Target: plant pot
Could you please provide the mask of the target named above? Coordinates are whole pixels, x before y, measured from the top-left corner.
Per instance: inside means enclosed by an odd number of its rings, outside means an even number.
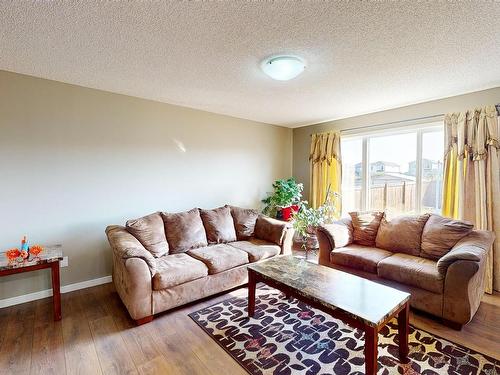
[[[294,213],[298,212],[299,208],[299,206],[297,205],[291,205],[293,206],[285,207],[281,208],[281,219],[285,221],[289,221],[292,217],[293,213]]]

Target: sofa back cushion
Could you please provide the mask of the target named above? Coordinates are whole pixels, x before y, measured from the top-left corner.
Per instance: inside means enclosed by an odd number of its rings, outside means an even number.
[[[234,226],[236,231],[236,236],[239,241],[246,240],[254,236],[255,225],[259,215],[258,211],[252,209],[248,209],[232,206],[230,206],[231,214],[233,218],[234,222]]]
[[[408,255],[419,256],[421,249],[421,242],[423,229],[430,215],[428,213],[423,215],[411,215],[399,216],[389,220],[384,216],[381,220],[376,239],[376,247],[388,250],[392,252],[410,254]]]
[[[288,223],[262,215],[259,215],[256,222],[255,226],[255,230],[254,234],[256,238],[277,244],[277,245],[281,246],[283,242],[287,229]]]
[[[431,216],[424,227],[422,237],[421,252],[419,256],[430,259],[437,260],[449,252],[454,245],[473,230],[473,226],[471,223],[444,217],[437,215],[431,215]]]
[[[361,245],[370,246],[375,246],[378,229],[382,218],[384,214],[383,212],[373,211],[375,212],[350,212],[349,215],[351,216],[353,228],[353,242]]]
[[[198,208],[195,208],[189,211],[178,213],[162,213],[163,220],[165,224],[165,228],[166,236],[171,254],[182,253],[190,249],[209,245],[208,244],[205,231]]]
[[[136,219],[126,221],[126,230],[131,234],[155,257],[160,257],[169,253],[169,248],[165,233],[164,224],[161,216],[158,212]]]
[[[232,215],[231,214],[230,206],[225,206],[219,208],[208,210],[200,209],[200,214],[205,230],[208,242],[212,244],[232,242],[236,241],[236,233]]]

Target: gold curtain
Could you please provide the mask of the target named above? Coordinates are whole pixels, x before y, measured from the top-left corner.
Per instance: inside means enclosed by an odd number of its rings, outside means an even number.
[[[494,106],[487,106],[464,112],[447,114],[444,119],[445,129],[445,141],[446,151],[444,164],[443,215],[473,222],[476,228],[493,231],[496,237],[493,247],[488,256],[485,287],[486,292],[490,293],[494,290],[500,290],[500,161],[499,133],[500,119]]]
[[[324,203],[327,196],[328,188],[332,193],[336,193],[340,194],[341,184],[341,161],[340,138],[340,133],[331,132],[312,134],[310,154],[309,158],[310,164],[310,203],[312,207],[316,208],[320,206]],[[340,217],[341,211],[341,200],[336,198],[336,211]]]

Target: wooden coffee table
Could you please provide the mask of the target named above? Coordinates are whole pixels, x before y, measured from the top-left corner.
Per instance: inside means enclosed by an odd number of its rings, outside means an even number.
[[[327,313],[353,327],[363,330],[365,334],[365,374],[377,374],[377,357],[378,333],[393,317],[397,316],[399,339],[399,354],[401,362],[407,362],[409,325],[409,294],[344,272],[308,262],[291,256],[284,256],[257,263],[248,266],[248,316],[253,318],[255,311],[255,299],[256,283],[262,282],[302,301],[310,306]]]

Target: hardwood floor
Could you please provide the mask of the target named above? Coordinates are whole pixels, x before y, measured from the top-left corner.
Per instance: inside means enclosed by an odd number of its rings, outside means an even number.
[[[138,327],[129,317],[112,284],[107,284],[62,295],[63,320],[58,322],[53,321],[51,299],[45,299],[11,307],[0,310],[0,374],[191,374],[225,375],[247,373],[186,315],[191,312],[225,299],[232,295],[247,295],[244,288],[158,315],[152,322]],[[440,324],[432,318],[411,312],[410,321],[413,325],[496,358],[500,360],[500,293],[492,296],[486,296],[474,320],[460,331],[455,331]]]

